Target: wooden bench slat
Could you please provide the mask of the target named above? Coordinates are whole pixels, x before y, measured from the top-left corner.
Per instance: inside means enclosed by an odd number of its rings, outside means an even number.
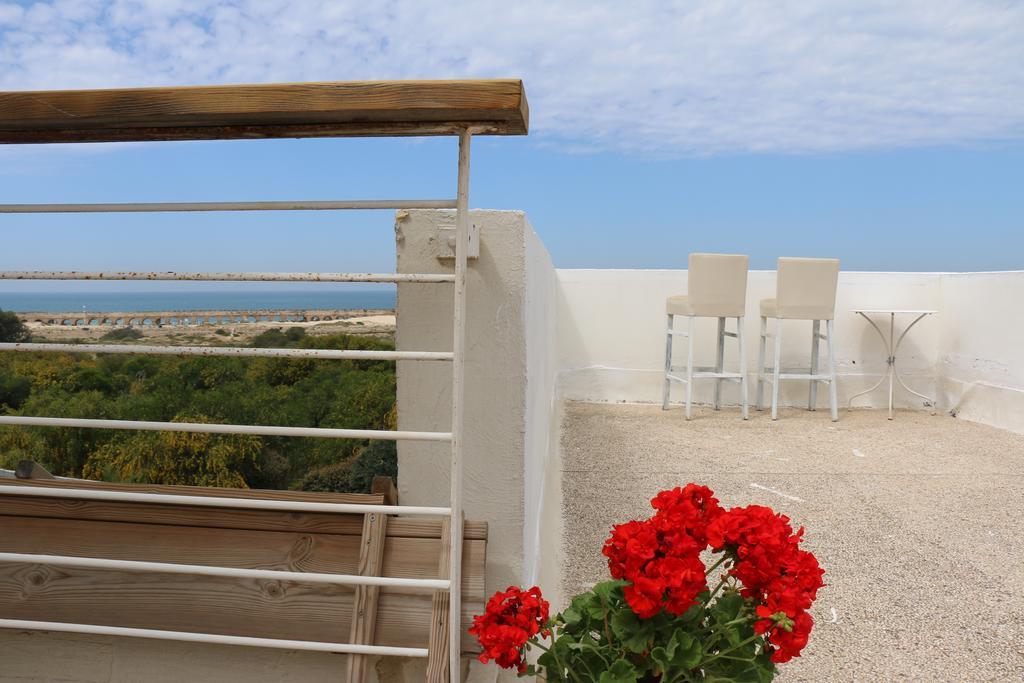
[[[448,636],[450,609],[450,598],[448,593],[443,591],[434,591],[432,598],[426,679],[428,683],[444,683],[449,680],[449,641]],[[450,536],[451,532],[451,519],[445,519],[442,526],[441,547],[438,559],[438,571],[440,576],[448,578],[450,574],[451,548]]]
[[[352,535],[230,530],[180,527],[167,527],[154,534],[152,525],[74,520],[59,520],[0,516],[0,551],[34,554],[47,554],[246,568],[347,573],[358,573],[361,537]],[[401,578],[438,578],[437,560],[442,544],[440,536],[433,538],[392,537],[387,535],[383,544],[382,575]],[[465,577],[464,589],[469,589],[472,594],[483,595],[482,566],[471,570]],[[467,541],[466,546],[483,547],[485,541]]]
[[[93,624],[340,643],[348,642],[352,621],[353,591],[347,587],[258,580],[236,580],[172,574],[137,573],[4,563],[0,565],[0,610],[6,618]],[[428,647],[428,627],[432,612],[432,595],[380,592],[375,644],[411,647]],[[474,612],[482,610],[482,600],[466,593],[462,621],[468,629]],[[473,637],[465,635],[462,648],[467,652],[477,651]]]
[[[183,488],[83,482],[0,482],[0,551],[233,567],[353,574],[370,573],[399,578],[436,578],[447,575],[447,519],[366,515],[347,513],[307,513],[13,496],[3,496],[3,486],[38,485],[152,492],[340,502],[384,502],[388,493],[343,494]],[[437,595],[385,588],[372,591],[346,586],[58,567],[49,565],[0,562],[0,612],[8,618],[79,623],[343,643],[354,642],[428,648],[437,617]],[[464,631],[483,606],[487,524],[467,523],[462,586]],[[475,653],[475,641],[466,633],[462,648]],[[366,665],[352,665],[357,676]]]
[[[362,530],[361,515],[351,515],[193,507],[139,503],[121,503],[26,497],[4,497],[2,487],[5,483],[0,483],[0,515],[105,521],[159,524],[194,527],[209,527],[244,530],[269,530],[360,535]],[[391,516],[387,535],[420,538],[437,538],[440,534],[441,520],[437,518]],[[464,527],[464,538],[471,540],[483,540],[487,538],[487,522],[466,521]],[[327,502],[351,502],[347,501],[322,501]]]
[[[363,534],[360,540],[360,551],[358,573],[362,576],[381,576],[383,572],[383,565],[386,531],[388,520],[386,515],[370,513],[364,516]],[[373,586],[357,586],[354,592],[354,600],[352,624],[349,641],[358,644],[374,644],[380,588]],[[363,655],[348,655],[348,683],[362,683],[365,679],[369,657]]]

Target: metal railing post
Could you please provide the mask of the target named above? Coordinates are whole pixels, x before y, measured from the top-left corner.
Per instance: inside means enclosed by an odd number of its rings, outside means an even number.
[[[451,536],[449,582],[449,676],[451,683],[459,683],[461,670],[461,576],[463,521],[463,493],[462,489],[464,450],[464,411],[466,280],[469,227],[469,212],[468,205],[471,132],[467,129],[459,133],[458,173],[456,207],[456,234],[453,324],[452,409],[452,428],[450,480]]]

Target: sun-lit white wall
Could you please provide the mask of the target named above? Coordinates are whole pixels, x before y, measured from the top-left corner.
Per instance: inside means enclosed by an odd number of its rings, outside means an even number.
[[[567,399],[642,402],[660,402],[665,339],[665,298],[687,292],[687,271],[605,270],[559,270],[560,298],[558,338],[562,396]],[[841,272],[836,307],[836,352],[841,400],[867,387],[884,372],[886,353],[876,333],[853,309],[879,307],[938,309],[941,276],[927,273],[861,273]],[[937,359],[938,324],[926,318],[907,336],[901,349],[900,366],[910,386],[928,395],[935,391],[934,370]],[[774,297],[775,271],[751,271],[748,278],[748,314],[745,321],[748,369],[753,374],[757,361],[760,299]],[[783,367],[810,367],[811,322],[786,321],[783,333]],[[715,352],[715,319],[699,319],[696,333],[695,362],[699,365],[713,365]],[[793,381],[781,385],[786,403],[806,404],[808,382]],[[737,344],[727,338],[726,363],[730,368],[739,369]],[[695,399],[709,401],[713,382],[706,380],[695,383]],[[723,400],[731,404],[739,401],[739,386],[728,382],[723,389]],[[863,397],[857,405],[881,405],[885,398],[881,392]],[[685,339],[676,339],[676,365],[685,361]],[[818,391],[818,405],[826,405],[827,391]],[[681,397],[680,385],[675,385],[673,397]],[[677,318],[677,328],[681,329],[686,320]],[[727,329],[733,329],[734,321],[727,321]]]
[[[941,355],[939,364],[943,404],[960,417],[1024,432],[1024,271],[951,274],[942,277]]]
[[[854,310],[860,308],[935,309],[938,313],[921,321],[904,339],[896,364],[909,387],[929,396],[939,395],[939,410],[958,410],[961,417],[1024,431],[1024,276],[1021,272],[972,274],[841,272],[836,307],[836,349],[840,404],[845,405],[849,397],[875,383],[885,371],[885,350],[875,331]],[[559,270],[558,344],[560,396],[568,400],[660,402],[665,338],[665,298],[686,292],[686,270]],[[747,355],[749,372],[756,368],[760,299],[774,297],[775,271],[751,271],[748,278]],[[785,323],[783,342],[783,366],[809,366],[810,322],[792,321]],[[699,365],[713,365],[715,349],[715,320],[699,320],[694,358]],[[808,382],[792,381],[783,383],[782,398],[787,405],[806,405]],[[856,406],[884,407],[888,395],[882,388],[855,401]],[[897,407],[924,409],[923,401],[897,388],[895,398]],[[710,401],[713,382],[706,380],[695,384],[695,401]],[[727,338],[726,364],[738,369],[737,345]],[[726,383],[722,400],[734,404],[739,400],[738,386]],[[677,365],[685,358],[685,341],[677,339]],[[827,391],[818,389],[818,408],[826,407]],[[897,334],[913,317],[901,316],[897,318]],[[888,318],[877,317],[880,326],[888,333]],[[674,385],[674,398],[681,398],[681,385]]]

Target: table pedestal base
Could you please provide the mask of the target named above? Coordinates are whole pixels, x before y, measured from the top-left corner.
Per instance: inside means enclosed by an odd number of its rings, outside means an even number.
[[[896,367],[896,354],[901,343],[906,335],[912,327],[930,313],[919,314],[903,331],[897,339],[895,335],[895,313],[890,313],[890,323],[888,339],[875,322],[863,312],[857,310],[858,314],[865,318],[877,332],[886,348],[887,354],[887,365],[885,373],[875,385],[850,397],[848,401],[848,408],[852,407],[853,400],[875,390],[888,380],[888,419],[893,420],[893,405],[894,383],[898,383],[906,391],[924,400],[932,409],[932,414],[936,414],[936,399],[928,397],[913,390],[906,385],[900,376]]]

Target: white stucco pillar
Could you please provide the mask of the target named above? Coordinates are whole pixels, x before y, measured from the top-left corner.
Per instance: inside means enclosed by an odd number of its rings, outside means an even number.
[[[535,542],[527,540],[535,537],[540,500],[533,489],[527,492],[527,476],[534,480],[542,476],[534,465],[547,457],[550,410],[554,379],[554,274],[549,258],[520,211],[472,211],[471,220],[480,230],[480,257],[469,260],[467,305],[465,517],[488,522],[487,592],[529,580],[535,561]],[[412,284],[398,285],[396,344],[399,350],[450,350],[452,342],[452,285]],[[399,362],[398,367],[398,429],[447,431],[450,427],[450,363]],[[399,213],[396,223],[398,272],[451,273],[453,259],[442,256],[447,253],[445,229],[454,226],[454,212],[419,210]],[[399,442],[399,499],[406,504],[448,504],[449,445],[441,443]],[[541,369],[531,378],[531,364]]]

